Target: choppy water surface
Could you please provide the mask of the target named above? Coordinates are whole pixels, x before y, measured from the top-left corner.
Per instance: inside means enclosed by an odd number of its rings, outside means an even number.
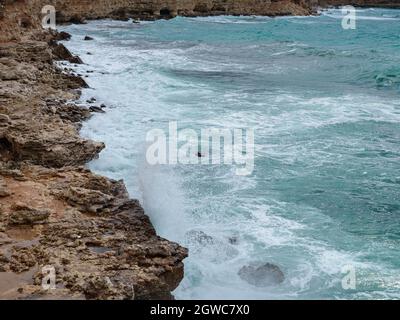
[[[358,9],[357,30],[341,29],[341,11],[328,11],[317,17],[270,18],[266,17],[235,17],[177,18],[172,20],[140,23],[103,21],[63,28],[74,36],[66,45],[88,64],[78,67],[79,72],[93,71],[87,80],[92,89],[84,90],[83,101],[93,96],[108,105],[107,114],[96,114],[83,128],[82,135],[106,143],[107,149],[89,166],[97,172],[118,179],[124,179],[132,196],[140,199],[160,235],[188,246],[192,252],[186,262],[186,277],[175,293],[177,299],[198,298],[303,298],[400,298],[400,10]],[[177,120],[180,128],[226,127],[255,129],[256,154],[254,174],[247,177],[237,177],[233,166],[169,166],[149,167],[144,160],[146,131],[155,128],[166,128],[170,120]],[[285,274],[285,281],[276,287],[255,287],[238,277],[239,268],[252,262],[268,262],[278,265]],[[358,284],[355,290],[342,290],[342,268],[347,265],[354,266]],[[197,241],[194,231],[201,231],[212,237],[212,241]],[[82,41],[85,34],[94,37],[95,41]]]

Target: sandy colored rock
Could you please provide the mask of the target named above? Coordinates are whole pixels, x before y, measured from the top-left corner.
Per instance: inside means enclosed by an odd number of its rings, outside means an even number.
[[[45,209],[39,209],[31,207],[29,205],[17,202],[11,206],[11,211],[9,215],[9,224],[14,225],[28,225],[41,224],[46,223],[50,215],[49,210]]]
[[[158,237],[149,219],[138,202],[130,199],[122,181],[114,181],[94,174],[81,165],[98,156],[105,144],[81,138],[78,131],[82,122],[91,116],[90,110],[67,102],[79,97],[81,88],[88,86],[81,78],[57,67],[53,60],[68,59],[72,55],[57,44],[54,40],[67,37],[33,28],[36,22],[34,18],[22,21],[20,27],[26,29],[18,41],[0,43],[0,299],[172,299],[171,292],[176,288],[183,277],[183,260],[187,255],[187,250],[174,243]],[[49,291],[42,288],[43,270],[47,265],[55,269],[57,288]],[[29,6],[21,7],[21,2],[15,2],[14,8],[28,13]],[[132,246],[140,248],[140,255],[132,255],[130,250]],[[2,29],[10,35],[17,31],[7,25],[7,29]]]

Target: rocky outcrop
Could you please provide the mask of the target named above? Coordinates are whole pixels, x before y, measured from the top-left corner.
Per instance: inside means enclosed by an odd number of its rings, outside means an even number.
[[[361,7],[373,7],[400,8],[400,2],[395,0],[308,0],[313,2],[315,4],[313,5],[318,5],[322,7],[332,6],[336,6],[351,5]]]
[[[265,287],[277,285],[282,283],[285,278],[284,274],[279,267],[275,265],[270,263],[260,264],[255,263],[250,265],[242,267],[239,271],[239,276],[244,280],[250,284],[259,287]]]
[[[0,22],[0,30],[5,31],[0,34],[0,41],[8,41],[23,38],[27,30],[38,29],[43,16],[41,10],[46,5],[53,5],[57,12],[57,22],[62,23],[70,22],[75,23],[82,23],[87,19],[113,18],[118,19],[148,19],[171,18],[178,15],[189,16],[230,14],[231,15],[267,15],[271,16],[282,15],[307,15],[311,13],[310,6],[303,0],[112,0],[67,0],[63,1],[55,0],[0,0],[3,6],[2,13],[3,18]]]
[[[187,250],[158,236],[139,203],[130,199],[122,181],[115,181],[95,175],[81,165],[96,157],[104,147],[103,143],[82,139],[79,135],[80,122],[91,117],[91,110],[67,102],[79,97],[81,88],[87,86],[81,78],[54,66],[54,60],[70,60],[76,58],[66,48],[56,43],[55,39],[69,37],[33,29],[19,41],[0,43],[0,298],[31,299],[57,298],[96,299],[169,299],[183,277],[183,260],[187,255]],[[41,285],[47,270],[54,270],[55,288],[48,290]]]

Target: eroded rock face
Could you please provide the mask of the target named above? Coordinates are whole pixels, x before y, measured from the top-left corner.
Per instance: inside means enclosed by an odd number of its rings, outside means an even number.
[[[33,299],[172,299],[171,293],[178,285],[183,277],[183,260],[187,255],[187,250],[176,244],[159,237],[138,202],[130,199],[122,181],[114,181],[94,174],[81,166],[94,157],[104,148],[104,144],[83,139],[79,135],[80,122],[90,117],[90,110],[66,102],[77,98],[85,82],[80,78],[55,68],[54,59],[69,58],[58,54],[59,47],[54,41],[59,35],[43,32],[34,32],[29,39],[8,43],[0,43],[0,298]],[[45,265],[55,269],[57,288],[49,291],[42,288],[42,269]]]
[[[121,181],[114,181],[93,174],[85,168],[67,167],[60,169],[46,168],[25,163],[19,163],[19,169],[26,179],[22,182],[9,177],[5,178],[12,194],[7,201],[0,201],[2,207],[1,222],[8,222],[0,234],[8,238],[8,244],[0,246],[0,270],[19,272],[31,270],[35,266],[39,267],[29,284],[21,285],[15,289],[22,288],[21,298],[34,295],[38,298],[43,298],[49,293],[41,289],[41,267],[49,265],[55,267],[57,282],[60,287],[60,295],[65,295],[67,289],[71,296],[80,295],[88,299],[152,299],[156,298],[165,299],[171,298],[170,292],[176,288],[183,276],[183,260],[187,254],[186,250],[178,245],[158,237],[148,218],[138,202],[128,199],[126,189]],[[64,201],[64,190],[68,187],[74,191],[74,195],[83,195],[78,197],[79,205]],[[95,212],[91,209],[93,201],[102,203]],[[13,203],[26,198],[30,198],[30,204]],[[30,234],[30,241],[26,242],[26,233]],[[57,290],[50,293],[53,297]],[[18,237],[24,238],[23,242]]]
[[[24,225],[45,224],[50,216],[49,210],[45,209],[37,209],[23,203],[18,202],[11,205],[9,216],[9,225]]]
[[[139,20],[169,19],[178,15],[187,16],[197,16],[227,14],[232,15],[268,15],[272,16],[283,15],[306,15],[312,12],[309,4],[304,0],[184,0],[116,0],[112,1],[106,0],[67,0],[63,1],[51,0],[32,0],[6,1],[2,0],[3,7],[0,13],[3,17],[0,21],[0,29],[6,31],[0,34],[0,41],[9,41],[13,39],[22,39],[27,30],[39,29],[41,21],[41,9],[46,5],[54,5],[57,11],[57,23],[84,23],[86,19],[110,18],[124,20],[131,18]]]

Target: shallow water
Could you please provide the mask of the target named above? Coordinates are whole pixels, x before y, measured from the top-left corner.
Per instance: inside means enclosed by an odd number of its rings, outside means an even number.
[[[125,180],[131,196],[140,199],[160,235],[190,247],[190,256],[185,262],[186,276],[175,294],[178,299],[201,298],[308,299],[385,298],[400,297],[400,108],[400,10],[358,9],[357,30],[342,30],[340,10],[330,10],[317,17],[270,18],[266,17],[225,17],[185,18],[136,24],[130,22],[98,21],[84,25],[64,27],[74,36],[67,46],[88,64],[76,67],[79,72],[93,71],[87,79],[92,89],[84,90],[82,102],[93,96],[108,106],[107,114],[96,114],[82,129],[83,136],[106,142],[107,147],[90,166],[95,171],[113,178]],[[145,160],[145,133],[154,128],[166,128],[171,120],[177,120],[180,128],[253,128],[255,132],[255,170],[251,176],[237,177],[234,166],[148,166]],[[253,262],[268,262],[278,265],[286,275],[282,285],[259,288],[245,282],[238,275],[239,268]],[[356,289],[344,290],[341,284],[344,266],[355,267],[357,281]],[[202,231],[214,240],[205,243],[195,237],[193,231]],[[94,37],[95,41],[82,41],[85,34]]]

